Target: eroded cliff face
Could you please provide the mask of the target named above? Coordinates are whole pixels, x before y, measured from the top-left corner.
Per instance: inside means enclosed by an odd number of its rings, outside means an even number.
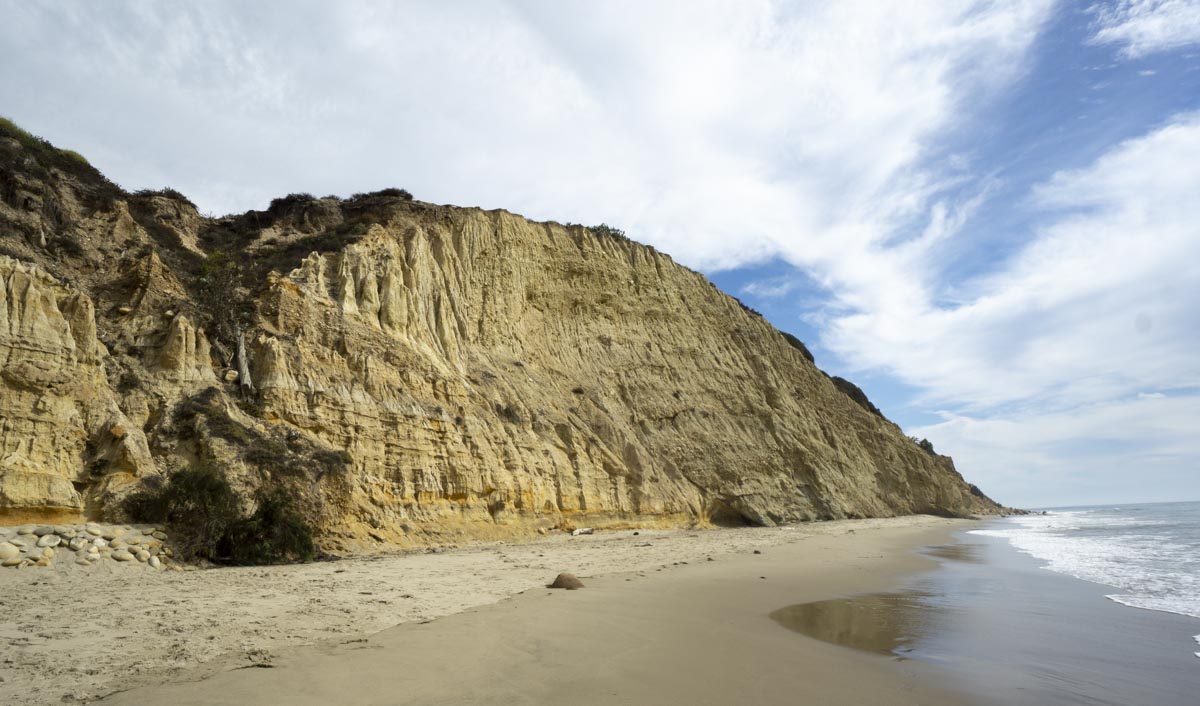
[[[989,512],[997,507],[965,485],[949,458],[925,453],[888,421],[838,387],[778,331],[666,255],[601,230],[531,222],[508,212],[434,206],[386,192],[347,200],[290,197],[263,211],[215,220],[201,218],[186,200],[171,193],[127,194],[81,166],[59,162],[12,139],[0,143],[0,243],[11,257],[0,258],[0,508],[9,513],[57,510],[95,516],[118,513],[120,496],[172,469],[198,463],[218,464],[245,491],[280,483],[303,498],[328,547],[375,542],[406,544],[519,534],[555,524],[680,524],[699,521],[769,524],[831,517]],[[239,379],[234,357],[238,332],[245,342],[250,380]]]
[[[154,463],[141,430],[131,426],[105,376],[106,348],[97,340],[94,307],[88,296],[65,286],[39,268],[0,255],[0,512],[9,518],[22,516],[75,515],[84,510],[84,498],[78,488],[92,485],[84,459],[88,448],[106,466],[107,475],[121,474],[134,477],[153,471]]]

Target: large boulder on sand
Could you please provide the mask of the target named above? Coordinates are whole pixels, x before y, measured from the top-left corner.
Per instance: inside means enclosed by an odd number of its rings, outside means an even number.
[[[551,588],[555,588],[571,590],[576,590],[585,586],[574,574],[564,572],[559,574],[553,582],[546,587]]]

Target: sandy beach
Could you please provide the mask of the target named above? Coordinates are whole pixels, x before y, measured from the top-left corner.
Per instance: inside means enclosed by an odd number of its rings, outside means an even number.
[[[898,576],[933,564],[910,550],[943,539],[963,522],[920,516],[737,530],[611,532],[579,537],[555,536],[520,545],[496,545],[280,567],[153,573],[113,565],[112,570],[26,569],[0,573],[5,602],[0,631],[5,647],[0,702],[37,705],[105,699],[113,704],[251,704],[286,697],[297,704],[429,702],[545,702],[566,688],[574,702],[642,701],[728,702],[749,693],[762,702],[786,702],[799,687],[827,702],[861,701],[867,693],[888,694],[889,702],[959,702],[918,682],[920,667],[816,642],[775,625],[767,614],[789,604],[886,587]],[[548,591],[541,587],[565,569],[583,578],[586,591]]]
[[[912,549],[941,541],[964,522],[927,517],[818,523],[779,528],[623,531],[575,537],[551,536],[528,544],[479,546],[417,554],[357,558],[298,566],[157,573],[112,566],[111,570],[33,569],[0,572],[4,601],[0,637],[5,643],[0,701],[30,705],[95,701],[114,704],[319,703],[545,703],[569,694],[572,703],[661,702],[728,703],[750,696],[762,703],[789,703],[800,690],[827,704],[882,699],[892,703],[962,703],[920,679],[925,667],[822,643],[779,627],[767,614],[793,603],[885,588],[900,575],[933,565]],[[567,592],[542,588],[560,571],[571,571],[585,580],[586,590]]]

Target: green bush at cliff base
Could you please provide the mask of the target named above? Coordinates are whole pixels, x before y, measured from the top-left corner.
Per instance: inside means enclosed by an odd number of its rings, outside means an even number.
[[[259,495],[257,508],[253,514],[231,526],[219,546],[222,555],[229,558],[230,563],[242,565],[255,565],[306,562],[314,559],[316,551],[311,528],[295,510],[286,496],[279,491]]]
[[[177,547],[186,558],[217,559],[217,547],[221,539],[231,526],[241,519],[239,499],[223,475],[207,465],[175,471],[164,481],[160,479],[147,480],[142,489],[125,499],[125,510],[134,520],[167,524],[171,529]]]
[[[136,521],[166,524],[170,528],[175,544],[185,558],[206,559],[215,563],[246,565],[289,563],[310,561],[316,556],[312,529],[294,508],[289,498],[280,491],[259,494],[255,511],[249,516],[242,515],[239,498],[222,473],[210,466],[198,466],[173,472],[165,481],[149,482],[125,500],[125,512]]]

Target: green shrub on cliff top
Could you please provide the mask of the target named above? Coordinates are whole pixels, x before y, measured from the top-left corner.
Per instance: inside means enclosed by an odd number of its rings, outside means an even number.
[[[781,334],[787,343],[797,350],[810,362],[815,362],[813,355],[802,341],[792,334],[786,332],[780,331]]]
[[[936,453],[933,444],[926,438],[919,439],[914,436],[908,437],[923,450],[930,455],[936,455]]]
[[[50,143],[44,139],[31,133],[17,125],[10,119],[0,116],[0,135],[11,137],[17,140],[21,145],[27,149],[35,150],[52,149]]]
[[[17,142],[21,151],[17,160],[9,159],[10,150],[6,148],[0,149],[0,160],[5,162],[0,171],[10,171],[38,180],[57,181],[56,169],[78,180],[75,186],[77,191],[76,196],[93,207],[98,207],[120,196],[122,191],[91,165],[84,156],[75,151],[56,147],[47,140],[20,127],[8,118],[0,117],[0,138],[7,138]],[[44,209],[57,209],[57,199],[47,198],[43,205]]]
[[[588,229],[593,235],[600,237],[607,237],[622,241],[630,241],[624,230],[610,226],[604,222],[602,224],[594,226],[589,226]]]
[[[33,134],[17,125],[10,119],[0,116],[0,136],[10,137],[17,140],[23,148],[41,157],[53,157],[87,167],[92,167],[87,159],[81,154],[73,150],[58,148],[44,138]]]

